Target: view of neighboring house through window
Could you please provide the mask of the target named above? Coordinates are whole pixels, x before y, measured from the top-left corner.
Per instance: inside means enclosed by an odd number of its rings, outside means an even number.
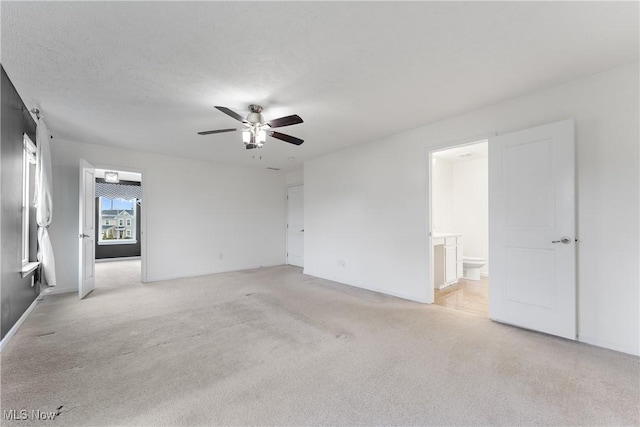
[[[118,198],[99,197],[99,222],[100,226],[98,244],[131,244],[136,243],[136,224],[137,204],[136,199],[126,200]]]

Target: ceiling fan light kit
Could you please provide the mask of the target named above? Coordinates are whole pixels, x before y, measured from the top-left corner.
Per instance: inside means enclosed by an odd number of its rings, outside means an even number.
[[[205,135],[238,131],[242,133],[242,138],[246,149],[262,148],[266,140],[267,135],[280,140],[296,145],[301,145],[304,141],[298,138],[278,132],[269,130],[269,129],[282,127],[302,123],[304,121],[297,115],[292,115],[283,117],[269,121],[264,121],[262,114],[263,109],[261,105],[251,104],[249,107],[249,113],[245,119],[239,114],[228,108],[220,106],[215,106],[215,108],[242,123],[245,127],[239,128],[222,129],[198,132],[199,135]]]

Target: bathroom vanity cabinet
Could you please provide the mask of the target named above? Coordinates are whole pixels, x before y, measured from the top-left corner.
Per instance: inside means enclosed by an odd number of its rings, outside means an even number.
[[[463,253],[460,234],[434,234],[432,236],[434,267],[434,284],[437,289],[441,289],[447,286],[457,283],[462,276],[463,272]]]

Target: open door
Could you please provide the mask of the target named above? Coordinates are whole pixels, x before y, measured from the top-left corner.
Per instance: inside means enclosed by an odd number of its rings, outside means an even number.
[[[95,168],[86,161],[81,159],[80,164],[79,195],[79,295],[80,299],[85,298],[95,287],[95,239],[96,233],[94,228],[95,226]]]
[[[287,194],[287,264],[300,267],[304,267],[304,196],[303,186],[296,186],[288,189]]]
[[[489,288],[489,317],[494,320],[571,339],[576,339],[576,275],[574,125],[571,119],[489,139],[489,257],[491,264],[491,284]]]

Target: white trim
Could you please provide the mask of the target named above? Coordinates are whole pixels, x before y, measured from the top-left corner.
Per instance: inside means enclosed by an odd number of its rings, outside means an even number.
[[[295,266],[295,265],[289,263],[289,248],[288,246],[289,240],[289,190],[296,188],[301,187],[303,192],[303,207],[304,205],[304,184],[297,184],[291,185],[286,187],[285,208],[285,264]],[[304,222],[304,215],[303,217],[303,224]],[[300,267],[299,265],[295,267]],[[303,262],[304,265],[304,259]]]
[[[433,154],[436,150],[427,150],[426,161],[426,175],[427,179],[426,192],[427,190],[426,199],[426,236],[427,260],[428,272],[427,276],[426,303],[431,304],[435,303],[435,293],[434,260],[433,242],[431,237],[432,231],[433,216],[432,207],[432,196],[433,190],[432,186],[433,166]]]
[[[39,300],[40,296],[38,295],[13,326],[7,333],[4,338],[0,342],[0,352],[2,352],[10,340],[16,333],[20,327],[22,325],[29,315],[35,308]]]
[[[108,239],[110,240],[99,241],[98,244],[99,246],[120,245],[137,244],[137,240],[135,239]]]
[[[109,258],[95,259],[95,263],[108,262],[122,261],[137,260],[141,260],[141,256],[134,256],[130,257],[119,257]]]
[[[596,346],[600,348],[608,349],[637,356],[640,356],[640,348],[636,347],[631,347],[605,340],[601,340],[596,338],[578,334],[577,341],[590,345]]]
[[[199,273],[182,274],[162,276],[154,277],[148,277],[145,283],[148,282],[154,282],[187,278],[203,276],[221,273],[235,272],[255,269],[287,265],[288,264],[277,263],[272,264],[263,264],[252,266],[248,266],[240,268],[232,269],[222,269],[213,271],[197,272]]]
[[[429,272],[427,276],[427,288],[426,292],[427,298],[426,303],[433,304],[435,301],[434,270],[433,261],[433,247],[431,235],[432,233],[432,221],[433,217],[432,204],[432,187],[433,163],[432,159],[434,153],[457,147],[476,144],[482,141],[486,141],[488,145],[489,138],[496,136],[498,132],[490,132],[471,138],[467,138],[463,140],[445,142],[439,143],[432,147],[426,147],[426,161],[427,165],[426,167],[427,183],[426,188],[427,194],[426,200],[427,206],[426,231],[426,242]]]
[[[23,278],[31,274],[37,269],[41,262],[37,261],[33,261],[27,263],[22,266],[21,275],[22,279]]]
[[[31,171],[33,166],[33,169],[35,178],[36,166],[36,147],[28,135],[24,132],[23,137],[22,164],[22,198],[21,221],[22,238],[21,239],[21,260],[23,269],[30,264],[30,239],[31,235],[30,210],[34,205],[34,201],[30,190],[33,184],[34,190],[37,184],[37,182],[31,182]]]
[[[341,285],[344,285],[365,290],[368,291],[393,297],[395,297],[414,302],[424,304],[428,304],[430,303],[427,298],[418,298],[404,293],[392,292],[385,290],[384,291],[377,288],[359,284],[348,283],[329,276],[324,275],[320,275],[309,273],[304,269],[303,274],[322,279],[331,281]]]
[[[40,293],[44,296],[49,295],[54,295],[70,293],[78,293],[78,288],[60,288],[59,286],[55,286],[55,287],[46,288],[45,290]]]

